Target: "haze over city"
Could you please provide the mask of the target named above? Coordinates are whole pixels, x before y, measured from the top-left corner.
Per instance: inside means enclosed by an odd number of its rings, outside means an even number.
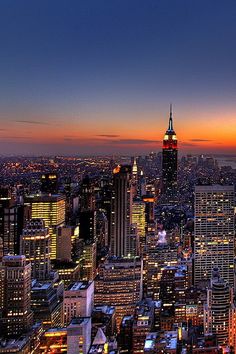
[[[69,1],[16,1],[1,1],[0,14],[1,60],[0,65],[0,147],[2,155],[21,154],[79,154],[138,154],[161,150],[163,134],[167,127],[169,104],[173,103],[174,126],[178,134],[180,151],[185,153],[235,154],[236,119],[235,112],[236,74],[235,67],[236,57],[235,32],[236,1],[197,1],[169,0],[140,2],[134,1]]]

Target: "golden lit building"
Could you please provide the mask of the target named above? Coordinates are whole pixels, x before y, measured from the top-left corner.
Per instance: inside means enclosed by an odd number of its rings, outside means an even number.
[[[132,207],[132,224],[136,224],[137,228],[137,232],[140,243],[142,247],[140,248],[142,249],[144,247],[145,243],[145,203],[137,200],[138,201],[134,201]]]
[[[32,215],[32,219],[38,219],[40,218],[44,220],[45,226],[49,228],[49,233],[51,236],[51,260],[56,259],[56,253],[57,227],[62,226],[65,222],[65,197],[60,195],[34,195],[26,197],[25,203],[31,205]]]
[[[90,241],[84,243],[83,247],[83,251],[81,256],[79,260],[80,268],[80,280],[87,281],[93,281],[96,275],[96,242]]]

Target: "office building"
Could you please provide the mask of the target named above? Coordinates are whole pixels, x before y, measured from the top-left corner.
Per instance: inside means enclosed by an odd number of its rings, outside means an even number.
[[[58,192],[58,177],[56,173],[43,173],[41,176],[41,192],[44,194],[57,194]]]
[[[45,332],[41,341],[39,349],[39,353],[43,354],[48,353],[57,353],[78,354],[88,354],[91,343],[91,318],[85,317],[81,317],[79,318],[73,319],[68,327],[58,328],[53,328],[49,329]]]
[[[148,299],[146,299],[142,301],[136,306],[133,326],[132,333],[132,353],[135,354],[143,353],[143,351],[147,334],[153,330],[154,324],[154,302]]]
[[[80,212],[88,211],[92,211],[95,210],[95,201],[94,184],[93,180],[88,176],[84,177],[81,183],[80,190]]]
[[[0,200],[0,236],[3,241],[3,255],[10,255],[8,254],[15,255],[20,254],[20,239],[23,229],[25,225],[26,221],[30,219],[30,208],[25,206],[16,204],[15,200],[14,200],[9,197],[2,197]]]
[[[96,236],[96,211],[92,210],[88,210],[84,211],[81,211],[79,215],[79,237],[85,241],[94,241],[94,240]]]
[[[140,258],[133,259],[123,258],[122,259],[116,258],[110,258],[104,263],[100,265],[98,275],[95,280],[95,295],[94,297],[95,305],[110,305],[116,307],[116,319],[118,332],[119,331],[122,318],[126,315],[133,315],[137,302],[141,300],[142,294],[142,274],[143,270],[142,261]]]
[[[67,328],[67,354],[75,354],[88,353],[91,343],[91,318],[89,317],[79,317],[81,318],[76,318],[72,320],[70,324]]]
[[[131,166],[123,165],[125,166],[117,166],[113,171],[113,190],[112,201],[111,224],[111,255],[119,257],[124,257],[128,256],[127,243],[127,235],[129,232],[131,222],[132,208],[132,197],[131,193],[132,189],[132,173]]]
[[[83,243],[82,248],[82,253],[80,257],[79,256],[80,274],[80,279],[84,281],[93,281],[97,273],[96,260],[96,241],[88,241]]]
[[[137,230],[137,234],[142,248],[142,250],[145,245],[146,241],[145,234],[145,203],[139,200],[135,200],[133,201],[132,210],[132,223],[135,224],[136,224]]]
[[[25,256],[4,256],[2,261],[1,272],[1,284],[4,288],[3,290],[2,317],[0,321],[2,328],[2,335],[8,337],[16,337],[28,331],[32,325],[33,317],[30,304],[31,294],[31,265],[26,260]]]
[[[234,247],[235,243],[234,206],[235,195],[233,186],[210,185],[195,186],[195,216],[194,239],[194,283],[196,284],[200,281],[210,279],[211,277],[213,268],[219,269],[221,277],[232,286],[234,285]]]
[[[52,327],[58,327],[62,326],[63,318],[62,305],[62,301],[64,286],[63,282],[46,281],[42,282],[38,281],[32,281],[31,302],[31,308],[34,314],[34,321],[42,323],[44,330],[46,330]]]
[[[64,325],[68,325],[73,318],[80,317],[91,317],[92,312],[94,304],[94,281],[88,282],[79,282],[73,283],[64,291],[63,300],[63,309]]]
[[[51,269],[50,255],[51,251],[51,237],[49,233],[49,228],[45,227],[45,223],[43,219],[32,219],[26,224],[26,228],[23,229],[21,244],[21,254],[24,254],[26,258],[31,264],[31,278],[39,280],[44,280],[48,279]]]
[[[229,284],[220,277],[219,273],[216,268],[213,272],[213,276],[211,280],[211,284],[207,291],[207,302],[204,309],[204,324],[205,334],[212,334],[216,335],[218,343],[221,347],[226,347],[234,343],[235,339],[234,340],[235,335],[232,331],[232,318],[235,312],[234,299],[234,295],[233,288],[229,286]]]
[[[34,195],[28,196],[25,200],[25,204],[30,205],[32,212],[32,219],[43,219],[45,223],[45,226],[49,228],[49,232],[51,237],[51,258],[52,260],[56,259],[56,248],[57,233],[56,228],[64,225],[65,219],[65,197],[60,195]]]

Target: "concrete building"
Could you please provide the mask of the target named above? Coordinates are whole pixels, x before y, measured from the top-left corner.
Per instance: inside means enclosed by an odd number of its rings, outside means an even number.
[[[79,282],[73,283],[64,291],[63,300],[63,319],[64,325],[68,325],[73,318],[82,317],[91,317],[92,312],[94,304],[94,281],[88,281],[90,282],[83,281],[85,282]]]

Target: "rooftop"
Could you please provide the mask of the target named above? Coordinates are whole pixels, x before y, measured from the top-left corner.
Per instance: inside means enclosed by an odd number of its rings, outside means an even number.
[[[74,283],[73,283],[69,285],[68,289],[65,291],[72,291],[85,290],[89,288],[92,283],[92,281],[82,281]]]

